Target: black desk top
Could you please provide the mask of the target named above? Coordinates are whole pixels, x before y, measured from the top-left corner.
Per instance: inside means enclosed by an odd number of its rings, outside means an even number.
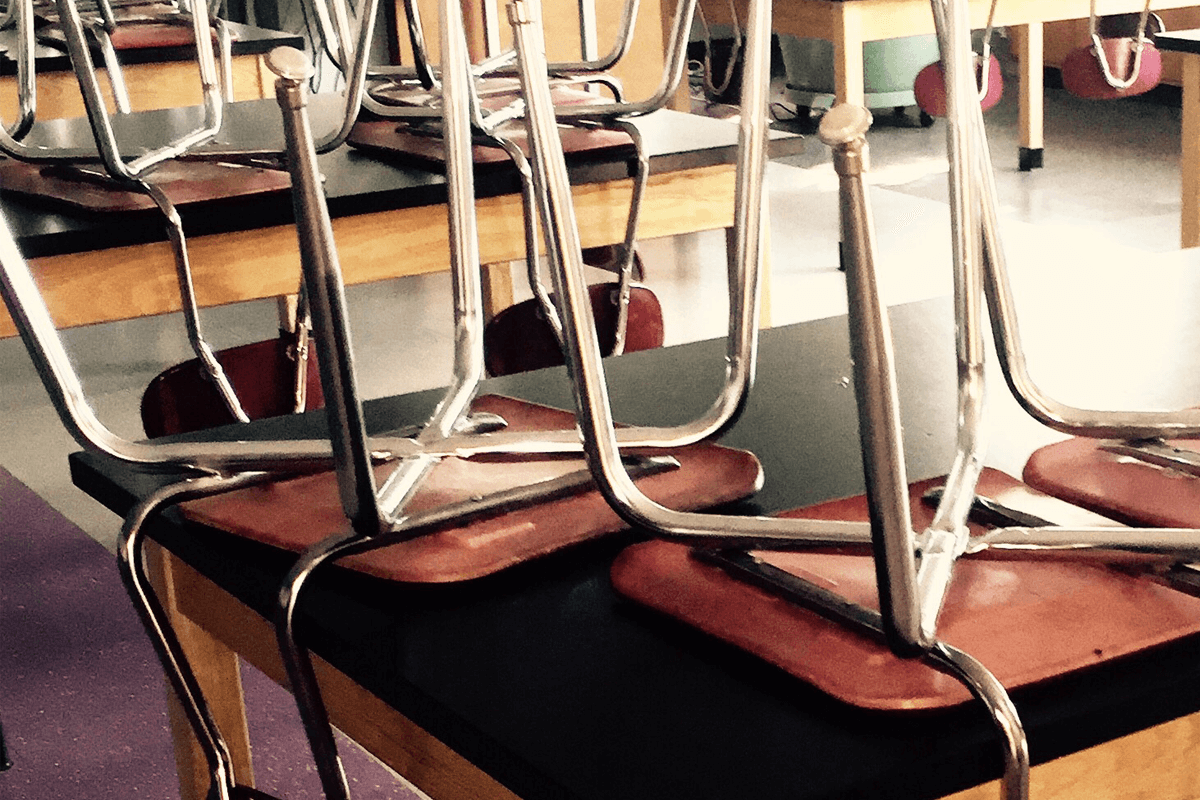
[[[943,712],[886,714],[853,710],[743,653],[618,599],[608,582],[608,564],[634,534],[626,534],[461,587],[402,587],[328,571],[309,600],[311,637],[319,653],[525,799],[727,798],[938,797],[999,775],[999,748],[981,709],[974,705]],[[758,380],[744,417],[723,441],[755,451],[763,461],[767,484],[753,505],[772,511],[862,491],[845,322],[834,318],[764,332]],[[1014,698],[1030,736],[1033,759],[1038,763],[1200,709],[1200,640],[1194,639],[1017,693]],[[953,348],[949,303],[943,299],[897,307],[893,314],[909,473],[913,480],[945,472],[953,447]],[[723,345],[705,342],[609,360],[609,379],[618,420],[667,423],[697,414],[708,405],[721,379]],[[256,609],[265,612],[292,557],[215,532],[167,528],[155,533],[168,547]],[[79,453],[71,458],[75,483],[119,513],[161,480]],[[560,370],[492,380],[487,389],[569,407],[569,392]],[[374,429],[420,419],[433,407],[434,393],[371,402],[368,423]],[[251,430],[275,435],[322,425],[313,417],[256,423]]]
[[[61,205],[9,195],[0,197],[0,210],[7,219],[26,257],[31,258],[161,241],[165,237],[156,211],[120,213],[120,224],[113,224],[116,215],[62,209]],[[319,158],[332,217],[444,203],[446,199],[445,177],[439,172],[342,147]],[[737,127],[723,121],[666,110],[636,120],[643,132],[653,174],[732,163],[736,154]],[[291,196],[285,193],[191,205],[180,208],[189,236],[239,231],[293,223]],[[282,152],[284,143],[279,109],[274,99],[228,104],[225,122],[214,147],[265,147]],[[127,152],[136,154],[139,144],[164,142],[164,129],[177,136],[198,126],[199,108],[186,108],[138,113],[114,120],[115,131]],[[33,145],[83,146],[93,140],[85,119],[41,121],[27,139]],[[570,164],[573,183],[591,183],[628,178],[631,166],[624,156],[615,161],[610,158],[575,161]],[[520,189],[515,171],[490,169],[476,174],[476,195],[482,198],[518,193]],[[334,115],[341,112],[337,97],[318,94],[310,104],[315,136],[332,129]],[[801,136],[772,132],[772,155],[796,153],[804,145]]]
[[[1154,37],[1155,44],[1160,50],[1187,53],[1200,53],[1200,29],[1169,31],[1158,34]]]
[[[247,55],[264,54],[277,46],[303,47],[303,38],[295,34],[269,30],[239,23],[226,22],[234,37],[231,50],[233,55]],[[121,64],[154,63],[192,58],[190,49],[175,47],[156,47],[152,48],[134,48],[120,51]],[[40,42],[36,50],[37,66],[39,70],[52,71],[65,71],[71,69],[69,57],[62,49]],[[14,27],[0,31],[0,75],[16,75],[16,62],[9,53],[15,51],[17,34]]]

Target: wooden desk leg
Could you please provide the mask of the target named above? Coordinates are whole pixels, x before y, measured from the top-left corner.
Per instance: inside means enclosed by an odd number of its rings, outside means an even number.
[[[500,262],[502,263],[483,265],[483,294],[484,318],[489,321],[498,313],[514,303],[513,273],[515,262]]]
[[[150,543],[147,548],[148,566],[155,589],[167,612],[210,706],[213,716],[231,752],[236,783],[253,788],[254,781],[238,658],[234,652],[178,611],[172,565],[176,562],[159,547]],[[192,734],[191,728],[172,690],[167,686],[168,714],[174,742],[181,800],[205,800],[209,787],[208,766]]]
[[[276,297],[276,305],[279,331],[295,331],[298,314],[298,295],[290,294]]]
[[[1044,108],[1043,63],[1043,23],[1031,23],[1020,27],[1021,35],[1017,37],[1020,75],[1019,125],[1021,133],[1019,152],[1019,168],[1022,172],[1043,167],[1044,146],[1043,139]]]
[[[1186,53],[1182,59],[1183,67],[1181,187],[1181,245],[1186,248],[1200,245],[1200,56]]]
[[[760,282],[760,298],[759,325],[760,329],[766,329],[772,327],[772,309],[771,292],[772,272],[771,241],[770,226],[766,225],[764,229],[761,246],[762,260]],[[727,263],[730,274],[733,275],[736,263],[736,237],[734,228],[726,228],[725,232]],[[764,204],[763,213],[769,215],[769,210],[764,196]]]

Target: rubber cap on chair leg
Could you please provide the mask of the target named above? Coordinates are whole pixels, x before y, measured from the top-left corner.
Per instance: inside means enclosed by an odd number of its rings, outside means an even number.
[[[1043,167],[1044,148],[1031,148],[1019,147],[1019,171],[1030,171],[1034,169],[1039,169]]]

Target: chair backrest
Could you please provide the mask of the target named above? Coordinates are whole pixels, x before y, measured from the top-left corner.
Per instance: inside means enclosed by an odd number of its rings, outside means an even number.
[[[253,420],[322,408],[324,404],[318,369],[314,355],[305,357],[302,396],[297,394],[298,366],[293,337],[287,334],[279,337],[217,351],[214,355],[222,365],[248,419]],[[198,358],[169,367],[153,379],[143,394],[140,405],[143,427],[147,436],[151,438],[198,431],[239,422],[229,409]]]
[[[564,361],[561,345],[540,304],[532,299],[504,309],[489,322],[484,331],[485,362],[489,375],[498,376],[562,365]],[[653,291],[643,286],[633,286],[628,299],[624,352],[633,352],[661,347],[664,340],[662,306]],[[611,355],[615,344],[619,310],[619,285],[615,283],[593,284],[589,289],[593,320],[600,338],[603,356]]]

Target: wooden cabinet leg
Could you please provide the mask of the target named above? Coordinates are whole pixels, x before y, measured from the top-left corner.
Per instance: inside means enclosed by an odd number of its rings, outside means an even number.
[[[772,270],[770,226],[769,222],[764,228],[762,241],[760,245],[762,256],[760,283],[760,296],[759,325],[760,329],[770,328],[772,324],[771,283]],[[726,228],[725,233],[728,271],[731,277],[736,276],[736,237],[734,228]],[[762,212],[765,218],[769,218],[769,208],[766,195],[764,195]]]
[[[1200,55],[1183,55],[1183,78],[1181,156],[1181,245],[1186,248],[1200,245]]]
[[[1023,172],[1043,166],[1044,142],[1043,26],[1040,22],[1019,26],[1020,34],[1017,38],[1020,69],[1019,125],[1020,129],[1019,168]]]
[[[842,24],[838,29],[838,36],[833,40],[834,58],[835,93],[837,103],[865,104],[864,43],[862,37],[862,28],[857,9],[850,7],[854,4],[841,3]]]

